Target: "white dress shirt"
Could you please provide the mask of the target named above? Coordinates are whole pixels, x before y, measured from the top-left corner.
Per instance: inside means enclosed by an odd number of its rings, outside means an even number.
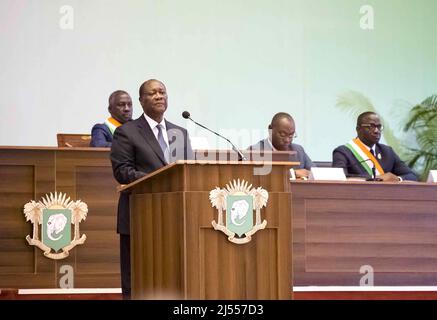
[[[156,121],[148,116],[144,113],[144,116],[146,120],[151,128],[154,134],[156,139],[158,140],[158,131],[159,133],[157,126],[160,125],[162,126],[162,132],[164,140],[168,148],[169,146],[168,137],[166,128],[165,119],[162,120],[161,123],[156,122]]]

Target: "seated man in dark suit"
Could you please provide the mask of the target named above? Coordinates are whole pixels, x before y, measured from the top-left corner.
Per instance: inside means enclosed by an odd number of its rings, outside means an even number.
[[[144,112],[138,119],[131,121],[118,128],[115,132],[111,152],[111,159],[114,176],[120,184],[128,184],[170,163],[180,159],[194,159],[194,156],[188,134],[186,130],[166,120],[163,115],[167,109],[167,93],[165,85],[160,81],[152,79],[142,83],[139,92],[139,99]],[[119,199],[117,221],[117,231],[120,235],[120,255],[122,290],[123,298],[129,299],[131,287],[130,278],[130,225],[129,194],[121,193]]]
[[[347,176],[359,176],[372,179],[374,175],[381,181],[395,181],[410,180],[417,181],[417,176],[398,156],[391,147],[379,143],[383,128],[379,116],[373,112],[365,112],[358,116],[356,129],[358,137],[352,140],[345,145],[337,147],[333,152],[333,167],[343,168]]]
[[[305,152],[303,146],[293,143],[293,138],[297,138],[295,123],[291,115],[287,113],[281,112],[274,115],[272,119],[271,123],[268,127],[269,131],[269,137],[249,147],[249,150],[261,150],[284,151],[296,151],[297,159],[295,159],[301,163],[295,171],[296,177],[301,178],[308,178],[311,168],[315,166],[309,157]]]
[[[105,122],[101,124],[97,124],[93,126],[91,134],[92,138],[90,144],[91,147],[111,147],[114,133],[116,128],[117,128],[126,122],[132,120],[132,102],[131,98],[127,92],[119,90],[112,93],[109,98],[109,103],[108,110],[111,115]]]

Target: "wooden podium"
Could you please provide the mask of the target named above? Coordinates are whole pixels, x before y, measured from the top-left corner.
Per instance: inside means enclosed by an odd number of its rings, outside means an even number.
[[[160,169],[122,188],[122,192],[131,192],[130,200],[131,210],[131,243],[132,299],[292,299],[292,241],[291,196],[288,169],[296,163],[288,162],[230,162],[208,161],[179,161]],[[223,188],[234,179],[245,180],[255,188],[261,187],[267,190],[269,194],[267,206],[261,210],[261,217],[267,221],[266,228],[255,233],[247,244],[233,244],[223,232],[214,230],[211,221],[217,221],[218,211],[212,207],[208,193],[216,187]],[[268,174],[258,174],[261,168],[267,169]]]

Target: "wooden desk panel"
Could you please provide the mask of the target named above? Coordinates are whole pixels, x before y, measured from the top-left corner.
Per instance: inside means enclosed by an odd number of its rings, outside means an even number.
[[[59,272],[62,265],[71,265],[74,270],[74,286],[78,288],[95,287],[119,287],[119,241],[116,232],[116,214],[118,199],[116,188],[117,184],[113,177],[109,156],[109,149],[95,148],[73,148],[29,147],[0,147],[0,288],[59,288],[59,279],[64,275]],[[32,224],[25,221],[23,213],[24,204],[33,199],[37,201],[46,194],[54,191],[67,192],[72,199],[87,202],[89,211],[87,219],[80,224],[81,233],[88,235],[84,245],[75,247],[68,258],[56,261],[44,257],[41,250],[28,245],[25,237],[32,234]]]
[[[292,182],[293,211],[294,285],[301,286],[313,285],[334,286],[341,285],[358,286],[364,274],[360,274],[360,267],[368,265],[374,269],[374,286],[403,285],[407,286],[437,285],[437,185],[429,185],[417,183],[386,184],[380,183],[350,183]]]
[[[75,287],[119,287],[119,245],[116,230],[116,213],[118,197],[110,165],[108,149],[95,149],[0,147],[0,288],[59,288],[60,266],[70,263],[75,271]],[[340,183],[292,181],[294,284],[299,286],[312,285],[359,285],[360,277],[359,268],[363,265],[371,265],[375,270],[374,285],[437,285],[437,185],[414,183],[389,184],[357,182]],[[24,237],[32,232],[32,225],[26,222],[22,211],[24,204],[32,199],[37,200],[54,190],[66,192],[73,198],[80,199],[89,205],[88,219],[81,223],[81,233],[88,234],[85,245],[75,247],[66,260],[54,261],[43,257],[42,251],[28,245]]]

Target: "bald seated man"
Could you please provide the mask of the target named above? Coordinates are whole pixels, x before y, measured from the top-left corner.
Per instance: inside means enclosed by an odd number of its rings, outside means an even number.
[[[290,114],[283,112],[281,112],[274,115],[268,128],[269,130],[269,137],[249,147],[249,150],[287,151],[296,151],[297,159],[301,164],[294,170],[297,178],[308,178],[310,173],[311,167],[315,166],[301,145],[293,143],[293,139],[297,137],[296,130],[296,126],[294,120]]]
[[[108,110],[111,116],[103,123],[94,125],[92,129],[91,136],[92,136],[90,144],[91,147],[112,147],[113,136],[116,129],[123,124],[131,120],[132,120],[132,100],[129,94],[125,91],[121,90],[117,90],[111,94],[108,100],[109,103]]]

